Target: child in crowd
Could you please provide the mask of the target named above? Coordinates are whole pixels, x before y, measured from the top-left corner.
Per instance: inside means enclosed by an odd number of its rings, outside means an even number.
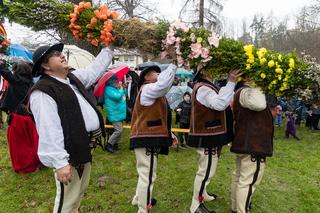
[[[296,134],[295,118],[295,114],[292,112],[288,112],[286,113],[287,119],[287,124],[285,134],[287,139],[288,137],[289,139],[289,135],[292,135],[295,139],[299,140],[301,139],[297,137]]]
[[[180,103],[179,104],[175,110],[179,116],[180,117],[179,121],[180,125],[180,128],[187,129],[189,128],[190,123],[191,105],[191,95],[189,92],[185,92],[183,96],[183,101]],[[186,144],[185,144],[188,140],[188,133],[179,133],[179,139],[181,146],[182,147],[186,147]]]
[[[279,127],[281,126],[282,118],[282,107],[279,105],[277,105],[275,109],[276,112],[275,123],[276,126]]]

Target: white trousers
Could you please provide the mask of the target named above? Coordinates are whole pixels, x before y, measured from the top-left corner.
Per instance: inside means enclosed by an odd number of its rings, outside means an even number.
[[[194,213],[199,206],[201,202],[214,200],[214,197],[211,196],[207,194],[206,188],[210,182],[211,179],[214,175],[215,174],[218,162],[218,156],[217,149],[213,148],[214,151],[209,154],[208,150],[204,148],[199,148],[197,149],[196,149],[199,156],[198,166],[198,170],[196,174],[194,182],[194,186],[192,202],[190,209],[190,213]]]
[[[257,186],[261,181],[264,173],[265,165],[265,161],[262,162],[258,159],[251,158],[251,155],[243,154],[236,154],[236,169],[233,173],[231,189],[231,196],[232,210],[238,213],[247,213],[248,211],[249,205],[251,201],[251,198]]]
[[[157,155],[155,154],[152,155],[146,148],[137,148],[135,149],[134,149],[136,157],[137,165],[136,163],[138,175],[139,175],[136,191],[136,193],[132,201],[133,206],[134,205],[138,205],[139,211],[138,209],[138,213],[145,213],[150,212],[151,207],[151,201],[153,188],[155,179],[156,179],[157,159]]]
[[[81,200],[88,186],[90,177],[91,169],[91,163],[89,162],[84,165],[84,168],[83,173],[81,179],[80,179],[77,171],[73,166],[72,168],[72,172],[73,176],[70,183],[67,184],[69,185],[65,185],[56,179],[56,175],[55,173],[56,186],[57,190],[56,191],[55,203],[53,213],[78,213],[78,212],[80,205]]]

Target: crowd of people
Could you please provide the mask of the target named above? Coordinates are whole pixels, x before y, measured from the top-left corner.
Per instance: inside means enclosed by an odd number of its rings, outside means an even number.
[[[165,97],[174,83],[177,66],[173,63],[163,70],[157,65],[145,67],[138,76],[129,73],[127,82],[120,81],[116,75],[110,76],[105,85],[103,102],[106,115],[106,121],[97,107],[97,99],[86,89],[95,84],[108,68],[112,61],[113,55],[112,49],[107,47],[103,48],[92,64],[83,69],[70,70],[65,57],[62,52],[64,45],[60,43],[50,46],[41,46],[34,52],[32,65],[22,61],[14,65],[11,72],[5,62],[1,60],[0,75],[10,83],[2,101],[2,110],[8,113],[8,140],[13,168],[18,173],[34,172],[41,164],[53,169],[57,189],[53,213],[62,213],[77,212],[82,198],[88,186],[91,170],[92,154],[94,149],[106,136],[105,122],[112,124],[114,129],[109,135],[105,148],[110,154],[118,150],[122,135],[124,121],[131,122],[130,147],[135,153],[138,176],[136,191],[131,203],[137,206],[139,213],[150,212],[157,201],[153,196],[153,187],[155,182],[159,154],[167,155],[174,136],[171,131],[172,121],[172,112]],[[231,152],[235,153],[235,170],[233,174],[231,188],[231,212],[244,213],[250,210],[252,195],[263,178],[267,157],[272,157],[274,125],[281,127],[283,115],[287,116],[286,137],[292,136],[297,139],[295,124],[299,125],[305,114],[307,126],[318,131],[320,111],[316,105],[305,109],[301,102],[291,109],[284,99],[279,99],[273,110],[268,105],[266,97],[258,88],[254,88],[250,79],[242,74],[243,81],[238,82],[238,78],[241,74],[239,70],[231,70],[226,85],[219,87],[214,83],[214,79],[199,68],[196,72],[192,83],[193,93],[185,92],[181,103],[173,110],[179,118],[179,128],[189,129],[189,133],[180,133],[179,138],[182,147],[193,147],[199,156],[198,170],[195,174],[190,210],[191,213],[201,213],[216,212],[206,208],[205,203],[216,199],[216,195],[207,191],[207,187],[216,171],[219,158],[223,146],[231,143]],[[33,77],[41,77],[36,83],[32,81]]]

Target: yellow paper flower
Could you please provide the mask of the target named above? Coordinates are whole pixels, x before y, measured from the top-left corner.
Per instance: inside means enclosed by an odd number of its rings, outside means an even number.
[[[260,53],[261,51],[264,56],[267,52],[266,48],[260,48]]]
[[[266,48],[260,48],[257,52],[257,54],[259,58],[263,58],[265,55],[267,51]]]
[[[277,68],[276,67],[275,72],[279,74],[283,74],[283,70],[281,68]]]
[[[281,54],[278,55],[278,59],[281,63],[282,62],[282,58],[283,58]]]
[[[289,67],[293,69],[295,66],[295,62],[293,58],[290,58],[289,61]]]
[[[287,87],[287,83],[285,82],[284,81],[282,86],[286,89]]]
[[[251,64],[246,64],[246,70],[250,70],[251,68]]]
[[[248,54],[251,54],[253,49],[254,45],[246,45],[243,47],[244,51]]]
[[[272,60],[271,59],[268,63],[268,65],[271,69],[275,64],[273,60]]]
[[[267,59],[265,58],[261,58],[260,60],[260,64],[263,65],[267,62]]]
[[[255,63],[254,62],[254,56],[255,55],[252,54],[248,55],[248,57],[247,62],[251,64]]]
[[[282,78],[282,76],[280,74],[278,77],[279,82]]]
[[[197,38],[197,43],[200,43],[204,40],[200,37]]]
[[[263,80],[264,79],[266,78],[266,74],[265,73],[261,73],[260,76]]]
[[[275,79],[270,83],[273,85],[277,84],[278,80],[277,82],[277,79]]]
[[[291,68],[286,71],[287,74],[291,74],[292,71]]]

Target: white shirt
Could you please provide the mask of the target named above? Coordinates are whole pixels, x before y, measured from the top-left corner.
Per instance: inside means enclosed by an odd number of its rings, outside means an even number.
[[[146,106],[150,106],[154,103],[156,99],[165,95],[170,89],[174,80],[175,75],[177,68],[175,65],[171,64],[167,67],[167,69],[161,72],[158,77],[157,81],[154,83],[150,83],[143,86],[142,89],[141,93],[140,100],[141,105]]]
[[[241,91],[239,99],[240,105],[245,108],[249,109],[253,111],[261,111],[265,109],[266,109],[267,105],[265,96],[259,88],[245,88],[241,90]]]
[[[30,96],[30,107],[36,123],[36,126],[39,136],[38,155],[41,162],[46,166],[58,169],[68,165],[69,155],[64,147],[64,140],[63,131],[60,118],[58,114],[56,102],[48,95],[40,91],[33,91]],[[111,62],[113,57],[113,52],[108,48],[103,48],[96,58],[94,62],[84,69],[79,69],[72,72],[87,88],[94,83],[104,74]],[[84,118],[86,130],[90,132],[99,128],[99,121],[97,113],[81,94],[75,86],[71,85],[69,79],[62,79],[55,77],[54,78],[70,86],[75,93],[79,103],[83,118]]]
[[[196,96],[197,101],[199,102],[206,107],[212,109],[219,111],[223,111],[224,110],[229,106],[232,99],[233,98],[234,90],[236,84],[232,82],[228,82],[225,86],[220,89],[218,94],[212,89],[206,86],[201,86],[198,90]]]

